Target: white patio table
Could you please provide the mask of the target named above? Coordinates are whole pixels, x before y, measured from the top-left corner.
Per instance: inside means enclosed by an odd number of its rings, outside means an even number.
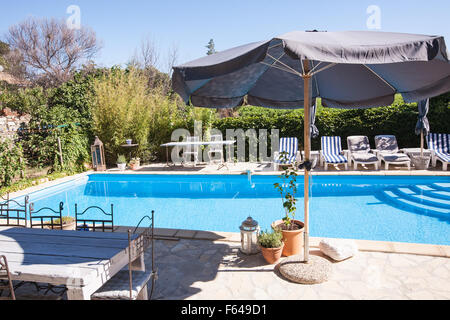
[[[47,283],[54,285],[65,285],[68,289],[67,296],[69,300],[90,300],[90,296],[119,271],[128,264],[128,233],[122,233],[54,230],[23,228],[0,227],[0,254],[7,256],[11,275],[13,280]],[[136,256],[132,249],[133,270],[140,270],[145,271],[145,266],[143,254]],[[132,235],[132,240],[136,242],[139,235]]]
[[[223,145],[227,146],[227,158],[225,164],[221,164],[223,165],[218,168],[219,169],[222,167],[227,166],[226,164],[227,162],[231,162],[231,146],[237,141],[233,140],[226,140],[220,141],[200,141],[186,142],[188,141],[180,142],[172,142],[166,143],[161,145],[161,147],[166,147],[166,163],[168,167],[169,165],[169,155],[168,151],[169,147],[180,147],[200,145]]]

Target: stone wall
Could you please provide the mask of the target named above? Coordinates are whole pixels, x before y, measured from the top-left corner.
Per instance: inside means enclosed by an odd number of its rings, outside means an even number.
[[[3,139],[5,138],[14,139],[17,137],[17,132],[23,123],[28,124],[31,118],[31,116],[27,114],[20,114],[8,108],[3,108],[0,112],[0,138]]]

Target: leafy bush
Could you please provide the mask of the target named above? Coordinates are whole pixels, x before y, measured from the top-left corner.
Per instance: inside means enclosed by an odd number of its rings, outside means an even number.
[[[316,125],[320,131],[320,136],[337,135],[342,137],[343,148],[346,148],[346,137],[352,135],[366,135],[373,144],[375,135],[382,134],[392,134],[396,136],[400,147],[417,147],[420,142],[420,138],[416,136],[414,131],[418,118],[417,103],[405,104],[399,94],[391,106],[367,109],[356,109],[346,110],[323,108],[319,102],[316,118]],[[236,129],[241,128],[245,130],[252,128],[259,129],[279,129],[281,137],[291,136],[299,138],[299,147],[303,149],[303,110],[277,110],[246,106],[239,109],[240,117],[218,119],[213,122],[212,126],[220,130],[225,135],[227,129]],[[431,99],[428,117],[432,132],[448,132],[450,120],[450,93]],[[312,149],[320,150],[320,138],[312,139]]]
[[[0,101],[2,105],[8,107],[13,110],[22,113],[32,113],[36,108],[40,108],[47,105],[47,95],[45,91],[39,87],[34,88],[4,90],[0,90]]]
[[[114,67],[111,71],[94,80],[94,101],[92,109],[93,131],[105,144],[105,156],[108,163],[113,163],[116,159],[117,154],[124,151],[121,146],[125,143],[126,139],[131,139],[140,145],[137,149],[133,151],[135,157],[139,157],[144,161],[152,161],[163,158],[160,145],[169,141],[173,130],[193,126],[193,122],[189,107],[179,108],[176,98],[166,94],[163,87],[148,87],[148,79],[139,71],[132,69],[122,70]]]
[[[0,141],[0,177],[1,187],[6,187],[11,185],[15,177],[19,175],[21,171],[25,169],[24,164],[22,160],[23,155],[21,145],[17,143],[15,144],[8,140]]]
[[[282,232],[279,230],[274,230],[270,231],[262,231],[258,236],[258,242],[262,247],[267,248],[277,248],[281,247],[283,243],[282,241],[283,235],[282,237]]]
[[[28,165],[35,167],[52,166],[55,171],[84,171],[84,162],[89,162],[90,158],[89,145],[89,139],[87,134],[79,124],[80,119],[80,115],[78,111],[60,106],[49,108],[43,106],[32,111],[32,118],[25,130],[20,133]],[[61,166],[59,155],[58,140],[58,136],[60,139],[64,166]]]

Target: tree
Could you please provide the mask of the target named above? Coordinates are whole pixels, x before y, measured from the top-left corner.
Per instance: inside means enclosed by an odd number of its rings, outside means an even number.
[[[2,69],[14,78],[21,82],[25,79],[25,67],[23,63],[23,59],[17,50],[11,50],[9,45],[7,43],[0,41],[0,66],[2,66]]]
[[[209,39],[211,40],[209,41],[207,47],[206,45],[207,50],[208,48],[207,55],[211,55],[216,53],[214,41],[213,39]]]
[[[97,40],[95,32],[85,27],[78,29],[70,29],[63,20],[28,18],[28,19],[16,25],[10,27],[6,38],[11,50],[17,51],[23,59],[28,75],[32,80],[36,80],[46,87],[52,86],[56,86],[70,79],[72,75],[72,71],[84,62],[92,59],[99,50],[100,46]]]

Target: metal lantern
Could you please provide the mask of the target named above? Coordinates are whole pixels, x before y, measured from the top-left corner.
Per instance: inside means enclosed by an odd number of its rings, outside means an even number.
[[[105,171],[106,169],[105,159],[104,152],[104,148],[103,144],[100,139],[99,139],[96,135],[95,140],[93,145],[91,145],[92,163],[94,170],[99,171]]]
[[[249,216],[245,221],[243,221],[240,227],[241,239],[241,252],[248,255],[255,254],[259,252],[259,247],[257,243],[257,238],[260,232],[260,228],[257,221],[253,219]]]

